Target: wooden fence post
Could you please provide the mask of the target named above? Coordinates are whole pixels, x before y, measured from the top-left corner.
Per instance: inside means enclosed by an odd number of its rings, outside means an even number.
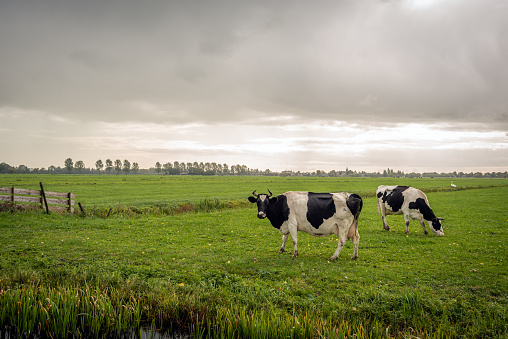
[[[45,194],[42,182],[40,182],[41,194],[42,198],[43,198],[46,209],[47,214],[50,214],[49,210],[48,205]]]
[[[11,198],[12,207],[14,208],[15,202],[15,187],[13,184],[11,192],[12,193]]]
[[[78,202],[78,205],[83,215],[85,215],[85,212],[83,207],[81,203],[82,202]]]
[[[72,213],[74,212],[74,210],[72,206],[72,194],[70,191],[68,194],[68,200],[69,212]]]

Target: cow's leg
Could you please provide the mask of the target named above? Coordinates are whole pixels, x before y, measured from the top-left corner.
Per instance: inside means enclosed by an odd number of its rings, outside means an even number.
[[[384,214],[382,214],[383,228],[387,231],[391,230],[390,229],[389,225],[387,223],[386,219],[386,215]]]
[[[425,224],[423,219],[421,219],[419,220],[423,228],[425,235],[428,235],[428,231],[426,229]]]
[[[288,240],[289,234],[284,234],[286,235],[282,235],[282,244],[279,252],[277,253],[281,254],[285,252],[285,248],[287,240]]]
[[[406,229],[405,233],[409,235],[409,229],[410,217],[408,215],[404,215],[405,225],[406,225]]]
[[[340,234],[339,237],[338,246],[335,252],[330,258],[330,260],[336,260],[338,257],[343,247],[347,240],[347,238],[345,234],[344,235]]]
[[[383,224],[383,228],[388,231],[390,230],[390,229],[387,223],[386,218],[386,209],[384,205],[378,201],[378,211],[380,214],[382,218]]]
[[[357,228],[358,220],[355,220],[353,226],[354,224],[354,233],[351,238],[353,243],[354,250],[353,257],[352,255],[351,259],[354,260],[358,258],[358,249],[360,237],[358,231],[358,226]],[[349,238],[349,234],[348,232],[348,236]]]
[[[291,236],[294,246],[294,251],[293,258],[296,258],[298,255],[298,244],[297,229],[296,225],[292,227],[291,226],[289,227]]]
[[[354,220],[349,229],[346,236],[346,234],[340,234],[338,235],[339,239],[339,243],[337,248],[335,252],[329,260],[333,260],[337,259],[343,247],[347,241],[348,239],[352,239],[354,250],[353,256],[350,258],[354,260],[354,259],[358,258],[358,248],[360,236],[359,237],[358,229],[357,224],[358,226],[358,220]]]
[[[354,260],[358,258],[358,249],[360,237],[358,233],[357,233],[355,237],[352,239],[353,243],[354,250],[353,257],[352,255],[351,259]]]

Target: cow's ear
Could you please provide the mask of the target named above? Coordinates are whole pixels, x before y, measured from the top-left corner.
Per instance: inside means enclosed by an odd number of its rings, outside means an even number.
[[[277,197],[273,197],[269,199],[269,202],[272,204],[276,203],[278,200],[278,198]]]
[[[252,196],[248,197],[248,199],[251,203],[255,203],[257,202],[257,198]]]

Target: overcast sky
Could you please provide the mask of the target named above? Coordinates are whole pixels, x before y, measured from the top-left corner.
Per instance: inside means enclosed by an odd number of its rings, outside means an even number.
[[[508,171],[508,2],[504,0],[375,0],[278,1],[62,0],[0,0],[0,162],[31,167],[64,166],[64,159],[83,160],[86,166],[93,168],[96,160],[117,159],[139,163],[141,168],[153,167],[156,162],[211,162],[245,165],[262,170],[351,170],[382,171],[387,168],[406,171],[482,171]]]

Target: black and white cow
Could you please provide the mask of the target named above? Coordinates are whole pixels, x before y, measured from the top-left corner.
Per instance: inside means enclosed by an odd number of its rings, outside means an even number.
[[[432,210],[425,194],[421,191],[415,188],[406,186],[386,186],[382,185],[377,188],[376,194],[378,201],[378,211],[380,212],[385,230],[390,230],[386,220],[386,215],[398,215],[403,214],[406,226],[406,234],[409,234],[409,227],[410,218],[414,220],[418,220],[422,226],[425,234],[428,234],[423,221],[427,221],[431,230],[438,236],[444,236],[441,223],[442,218],[437,218]]]
[[[248,198],[251,203],[257,203],[258,209],[258,219],[268,218],[271,223],[282,235],[282,245],[279,253],[284,253],[287,240],[290,234],[294,245],[294,257],[298,257],[298,241],[297,232],[302,231],[318,237],[334,234],[339,238],[338,247],[330,259],[335,260],[339,255],[341,250],[348,239],[352,239],[354,250],[352,259],[356,259],[358,255],[359,234],[358,229],[358,218],[364,203],[358,194],[340,193],[287,192],[272,198],[272,193],[268,190],[269,194],[256,194],[255,190],[252,196]]]

